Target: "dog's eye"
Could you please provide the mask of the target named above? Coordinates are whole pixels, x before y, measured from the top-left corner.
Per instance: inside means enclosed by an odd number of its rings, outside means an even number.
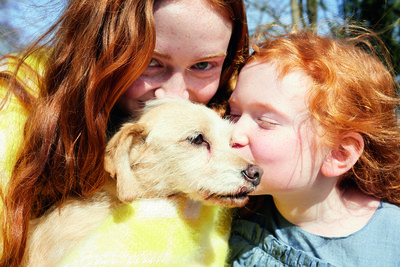
[[[190,137],[187,138],[190,143],[195,145],[199,145],[203,144],[204,140],[203,135],[201,134],[197,134],[197,135]]]
[[[211,151],[211,147],[208,141],[204,138],[203,134],[199,133],[197,133],[190,136],[187,139],[192,145],[206,147],[208,151]]]

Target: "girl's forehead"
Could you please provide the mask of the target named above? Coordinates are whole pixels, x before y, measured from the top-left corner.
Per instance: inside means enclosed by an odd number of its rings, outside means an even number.
[[[256,60],[257,59],[253,59],[249,61],[248,62],[244,67],[243,66],[242,72],[245,71],[252,69],[256,67],[263,68],[273,68],[272,64],[271,62]]]
[[[276,67],[273,63],[257,62],[252,62],[245,67],[240,74],[237,88],[237,92],[233,94],[234,101],[246,101],[251,102],[255,105],[256,103],[260,105],[264,103],[286,114],[289,118],[298,114],[308,113],[309,100],[308,96],[310,87],[311,86],[310,79],[306,74],[300,71],[295,71],[287,73],[285,76],[280,77],[277,72]]]
[[[275,83],[280,84],[280,87],[284,89],[289,93],[295,96],[304,94],[311,87],[312,83],[312,79],[305,72],[298,70],[289,71],[288,73],[282,73],[277,63],[273,61],[267,62],[262,61],[258,60],[253,60],[245,65],[245,66],[241,71],[239,75],[239,80],[240,77],[249,79],[264,80],[264,85],[267,89],[270,83]]]

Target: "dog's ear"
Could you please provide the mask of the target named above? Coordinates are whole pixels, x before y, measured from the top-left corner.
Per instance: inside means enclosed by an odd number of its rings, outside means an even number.
[[[142,124],[128,123],[123,126],[110,140],[107,145],[104,163],[105,171],[109,173],[112,178],[116,180],[118,198],[122,201],[128,203],[133,201],[137,196],[135,179],[135,175],[131,165],[135,162],[131,162],[134,155],[139,153],[144,145],[148,133],[145,126]]]

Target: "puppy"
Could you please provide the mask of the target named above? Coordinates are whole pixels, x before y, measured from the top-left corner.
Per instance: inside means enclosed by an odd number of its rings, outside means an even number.
[[[103,190],[86,199],[69,199],[62,208],[54,207],[43,216],[32,221],[24,261],[25,266],[56,266],[65,264],[75,266],[92,265],[101,266],[120,265],[118,266],[160,264],[223,265],[227,249],[227,241],[229,234],[230,217],[226,210],[217,206],[237,207],[242,206],[248,201],[248,196],[260,182],[262,170],[239,155],[230,145],[232,126],[229,121],[221,119],[215,112],[202,105],[195,104],[182,100],[155,100],[148,103],[142,115],[136,122],[126,124],[112,138],[107,144],[105,158],[105,169],[109,174],[109,179]]]

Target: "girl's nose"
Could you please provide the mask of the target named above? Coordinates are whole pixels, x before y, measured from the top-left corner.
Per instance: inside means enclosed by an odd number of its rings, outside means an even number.
[[[160,87],[156,90],[155,91],[155,97],[158,98],[172,98],[189,99],[189,93],[187,84],[183,73],[174,73],[174,74],[170,76],[167,80],[162,83]]]
[[[232,134],[231,141],[231,146],[234,148],[240,148],[245,146],[249,144],[249,139],[247,133],[248,127],[246,127],[246,125],[245,121],[242,116],[235,124]]]

